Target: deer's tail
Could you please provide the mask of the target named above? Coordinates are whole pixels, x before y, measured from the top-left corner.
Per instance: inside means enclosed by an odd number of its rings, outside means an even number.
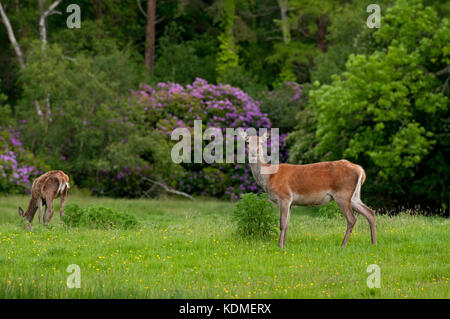
[[[366,178],[366,175],[364,169],[360,166],[358,166],[360,170],[357,183],[354,192],[352,196],[351,201],[361,206],[365,209],[371,213],[369,214],[375,215],[374,211],[368,207],[362,202],[360,198],[361,192],[361,187],[364,182]]]
[[[357,200],[356,201],[360,199],[360,193],[361,187],[365,180],[365,173],[362,167],[358,166],[359,170],[358,178],[356,186],[352,196],[352,201],[355,200]]]
[[[61,182],[60,183],[57,191],[57,195],[59,195],[63,192],[70,188],[69,183],[64,181],[63,181]]]

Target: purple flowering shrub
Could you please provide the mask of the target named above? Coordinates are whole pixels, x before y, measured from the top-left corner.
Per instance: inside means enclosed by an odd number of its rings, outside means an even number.
[[[24,149],[19,132],[13,130],[0,127],[0,194],[30,193],[33,180],[49,168],[45,165],[30,152]]]
[[[209,127],[216,127],[220,128],[225,139],[226,128],[270,128],[271,124],[267,114],[261,112],[259,102],[253,99],[241,89],[224,84],[215,85],[197,77],[193,83],[185,86],[175,83],[158,83],[156,89],[145,84],[141,85],[141,89],[131,92],[137,103],[137,108],[141,111],[138,120],[144,122],[147,127],[154,130],[169,140],[173,130],[177,128],[188,128],[191,133],[191,142],[193,146],[193,135],[194,120],[202,120],[204,130]],[[255,192],[259,189],[253,178],[248,164],[206,163],[197,164],[191,163],[183,163],[186,174],[178,180],[176,187],[181,190],[191,194],[215,196],[224,196],[234,199],[238,199],[240,194],[246,192]],[[286,159],[285,153],[280,146],[281,156],[280,161]],[[209,141],[203,141],[203,147],[209,143]]]

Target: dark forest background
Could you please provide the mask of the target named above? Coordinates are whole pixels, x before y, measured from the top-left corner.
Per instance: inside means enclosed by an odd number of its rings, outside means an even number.
[[[0,0],[0,194],[27,193],[34,177],[47,169],[62,169],[71,176],[72,183],[97,195],[120,197],[157,196],[161,190],[152,180],[189,194],[235,199],[244,191],[258,191],[246,165],[220,164],[174,164],[170,158],[170,130],[180,126],[191,127],[193,119],[202,119],[205,126],[236,127],[275,127],[281,129],[282,160],[300,164],[345,158],[363,166],[368,177],[362,194],[370,205],[380,208],[420,205],[424,210],[447,211],[449,206],[449,149],[450,5],[448,1],[382,0],[376,1],[381,9],[381,28],[369,28],[365,22],[371,13],[366,10],[372,0],[335,1],[289,0],[107,0]],[[71,13],[66,11],[71,2],[80,5],[81,28],[68,28],[66,22]]]

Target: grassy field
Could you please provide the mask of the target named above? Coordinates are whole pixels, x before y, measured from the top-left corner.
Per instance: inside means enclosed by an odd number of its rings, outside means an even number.
[[[55,212],[50,229],[37,225],[37,216],[31,233],[20,227],[17,205],[27,206],[28,197],[9,197],[0,199],[0,298],[403,298],[449,298],[449,265],[450,239],[448,219],[404,214],[396,217],[377,216],[377,246],[370,245],[368,222],[360,216],[347,247],[339,247],[345,232],[346,224],[343,216],[331,217],[322,216],[314,208],[297,208],[293,210],[287,236],[287,247],[283,250],[278,249],[276,237],[266,241],[245,241],[234,236],[234,228],[230,218],[233,207],[232,203],[216,201],[152,200],[119,200],[71,195],[67,203],[76,203],[83,207],[95,204],[101,204],[134,214],[143,225],[137,230],[117,230],[67,229],[59,224],[59,214]],[[68,264],[78,264],[81,269],[81,289],[67,289]],[[381,268],[381,289],[367,288],[367,266],[375,263]]]

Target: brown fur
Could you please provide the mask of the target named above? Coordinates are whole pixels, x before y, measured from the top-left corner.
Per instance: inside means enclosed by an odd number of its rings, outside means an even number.
[[[32,185],[30,202],[25,213],[23,211],[21,207],[19,207],[19,215],[27,219],[29,223],[29,228],[30,228],[36,212],[39,208],[39,224],[41,220],[41,209],[44,204],[46,207],[44,218],[44,225],[48,225],[53,215],[53,199],[61,197],[60,218],[62,218],[64,211],[64,206],[67,198],[69,178],[63,171],[57,170],[53,171],[50,171],[40,176],[34,181]]]
[[[347,193],[352,195],[355,189],[358,179],[359,166],[352,163],[346,160],[339,160],[341,161],[323,162],[304,165],[280,164],[277,173],[269,175],[269,187],[271,191],[281,198],[290,198],[292,191],[305,195],[313,195],[318,192],[323,191],[331,191],[334,193]]]

